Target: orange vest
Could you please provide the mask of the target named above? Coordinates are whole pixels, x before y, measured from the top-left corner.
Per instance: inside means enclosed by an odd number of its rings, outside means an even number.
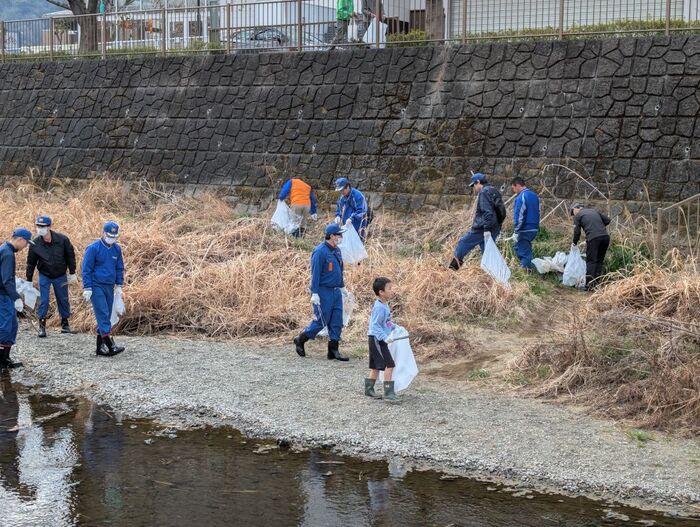
[[[311,206],[311,202],[310,195],[312,187],[300,179],[293,178],[291,183],[290,200],[290,205]]]

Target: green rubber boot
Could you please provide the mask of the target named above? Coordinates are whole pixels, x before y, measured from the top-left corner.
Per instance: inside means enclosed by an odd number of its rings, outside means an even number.
[[[394,381],[384,381],[383,386],[384,394],[383,399],[392,402],[398,401],[399,399],[394,390]]]
[[[365,380],[365,390],[364,394],[369,397],[376,398],[382,398],[375,392],[375,388],[374,390],[376,380],[367,378]]]

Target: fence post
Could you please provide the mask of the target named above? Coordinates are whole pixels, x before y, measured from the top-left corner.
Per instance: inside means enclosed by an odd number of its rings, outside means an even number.
[[[161,51],[163,56],[166,56],[167,52],[167,26],[166,28],[167,22],[167,15],[166,10],[164,7],[161,11]]]
[[[54,18],[50,16],[49,38],[49,46],[50,60],[53,61],[54,59],[54,45],[55,25]]]
[[[226,53],[229,54],[231,53],[231,41],[232,27],[231,29],[232,23],[232,13],[231,4],[227,2],[225,11],[226,21]]]
[[[559,40],[563,39],[564,31],[564,16],[565,0],[560,0],[559,3]]]
[[[102,59],[106,59],[106,17],[104,13],[101,16],[101,32],[100,30],[101,35],[102,51],[101,55]]]
[[[303,50],[303,30],[302,23],[303,7],[302,0],[297,0],[297,30],[298,48],[299,52]]]
[[[462,36],[461,40],[462,44],[466,44],[467,38],[467,29],[468,15],[467,17],[468,9],[468,0],[464,0],[462,7],[463,12],[462,15]]]
[[[670,28],[671,8],[671,0],[666,0],[665,26],[665,36],[669,36],[670,32]]]
[[[381,19],[384,13],[381,13],[382,5],[381,0],[375,0],[375,30],[376,48],[379,50],[380,46]]]
[[[656,238],[655,243],[654,251],[655,255],[655,260],[660,263],[661,255],[662,231],[663,223],[663,210],[661,206],[657,210],[657,223],[655,237]]]
[[[3,63],[5,60],[5,34],[4,23],[1,19],[0,22],[0,59]]]

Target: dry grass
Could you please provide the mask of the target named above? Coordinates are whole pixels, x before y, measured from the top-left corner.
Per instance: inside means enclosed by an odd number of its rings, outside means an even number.
[[[637,268],[631,275],[613,282],[594,295],[575,315],[568,330],[553,334],[546,342],[530,348],[522,355],[514,366],[519,372],[540,377],[532,391],[541,396],[568,394],[589,405],[596,413],[619,419],[627,419],[639,425],[696,434],[700,433],[700,274],[679,269],[667,269],[648,264]]]
[[[7,234],[17,225],[31,226],[37,213],[52,215],[56,230],[70,235],[79,257],[90,242],[100,235],[102,222],[111,219],[120,222],[126,267],[125,297],[128,310],[117,330],[134,334],[170,334],[223,338],[252,338],[267,343],[283,343],[308,323],[311,317],[308,288],[310,251],[321,238],[321,223],[314,225],[304,241],[288,239],[271,229],[268,217],[237,217],[226,201],[209,194],[195,198],[164,194],[142,183],[128,188],[124,184],[98,180],[76,189],[53,185],[46,191],[28,182],[0,192],[0,225]],[[399,287],[394,316],[411,330],[418,355],[450,357],[470,349],[458,329],[475,317],[517,315],[519,300],[529,296],[527,284],[515,283],[510,291],[496,284],[478,268],[476,260],[457,274],[444,268],[449,258],[449,247],[469,222],[469,213],[452,214],[440,211],[407,226],[394,216],[380,214],[368,247],[370,258],[357,267],[348,267],[346,274],[347,288],[356,294],[358,307],[344,339],[364,344],[368,314],[374,298],[371,289],[372,278],[381,275],[392,277]],[[80,331],[92,331],[94,323],[90,308],[79,300],[77,288],[73,290],[74,324]],[[18,276],[24,276],[23,254],[19,260]]]

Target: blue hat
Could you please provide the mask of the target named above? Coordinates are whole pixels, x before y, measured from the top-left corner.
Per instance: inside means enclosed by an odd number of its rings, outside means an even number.
[[[52,225],[52,221],[50,217],[45,215],[39,215],[36,220],[35,225],[40,226],[50,226]]]
[[[110,221],[105,224],[103,230],[106,236],[113,238],[117,238],[119,235],[119,225],[114,222]]]
[[[339,225],[334,223],[332,223],[327,226],[325,230],[325,236],[327,237],[333,235],[340,235],[344,233],[345,229]]]
[[[34,243],[32,240],[32,234],[28,229],[19,227],[15,229],[12,234],[13,239],[14,238],[21,238],[33,245]]]
[[[336,191],[340,191],[350,184],[348,178],[343,177],[336,179],[335,185],[335,189]]]
[[[485,184],[487,180],[485,175],[481,173],[476,173],[472,175],[471,180],[469,187],[472,187],[478,182]]]

